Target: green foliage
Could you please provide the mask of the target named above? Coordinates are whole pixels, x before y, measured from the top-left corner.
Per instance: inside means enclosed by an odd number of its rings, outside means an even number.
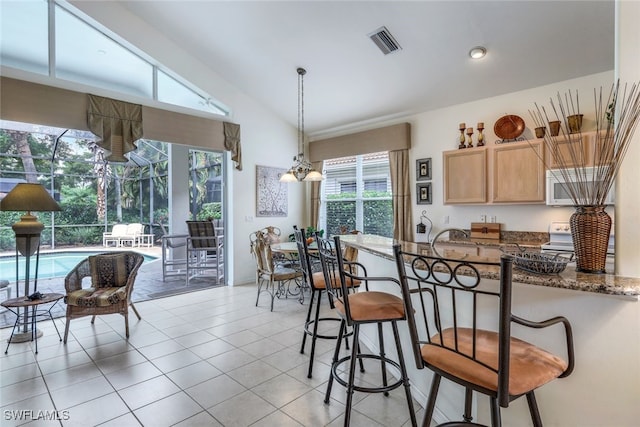
[[[375,234],[387,237],[393,237],[393,210],[392,201],[388,199],[381,199],[377,200],[363,200],[363,232],[369,234]],[[327,216],[327,223],[326,225],[329,236],[340,234],[343,228],[350,230],[356,229],[356,201],[328,201],[326,206]]]
[[[56,213],[56,224],[63,225],[86,224],[94,224],[98,223],[96,208],[97,202],[97,197],[93,188],[73,188],[63,187],[63,192],[62,199],[60,203],[61,211]]]
[[[197,215],[196,220],[206,220],[210,218],[217,219],[222,219],[221,208],[222,208],[221,203],[217,202],[213,202],[211,203],[204,203],[201,208]]]
[[[393,195],[389,192],[378,191],[372,190],[364,190],[363,193],[363,199],[374,198],[389,198]],[[357,196],[355,192],[340,192],[342,193],[330,194],[326,195],[327,200],[340,200],[355,199]]]
[[[374,234],[387,237],[393,237],[393,208],[391,200],[371,200],[363,202],[363,219],[364,217],[363,231],[368,234]]]
[[[326,211],[327,222],[326,225],[328,236],[339,235],[342,227],[346,227],[351,230],[356,228],[356,201],[341,201],[339,202],[327,202]]]
[[[56,244],[66,246],[83,246],[101,244],[102,240],[103,226],[75,226],[73,227],[56,227]]]

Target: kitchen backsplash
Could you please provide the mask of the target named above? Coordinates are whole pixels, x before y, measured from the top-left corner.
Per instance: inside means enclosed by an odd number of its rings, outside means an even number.
[[[512,231],[500,230],[500,240],[504,242],[520,242],[524,243],[526,242],[543,244],[549,241],[549,232]],[[464,240],[467,238],[460,232],[455,230],[449,231],[449,240]],[[464,230],[469,233],[471,230]]]

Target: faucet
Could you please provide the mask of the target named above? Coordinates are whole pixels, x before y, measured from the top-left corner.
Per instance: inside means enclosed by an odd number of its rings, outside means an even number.
[[[446,232],[455,231],[462,233],[465,237],[469,238],[469,234],[464,230],[457,228],[448,228],[442,230],[434,236],[430,243],[432,251],[438,256],[438,257],[443,258],[441,254],[436,250],[435,244],[437,243],[437,239],[443,234]],[[466,254],[465,257],[467,256]]]

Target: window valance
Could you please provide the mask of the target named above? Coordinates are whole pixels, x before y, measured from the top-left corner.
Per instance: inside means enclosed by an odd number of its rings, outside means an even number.
[[[0,119],[80,130],[90,130],[87,118],[89,107],[89,98],[86,93],[0,76]],[[228,131],[230,136],[227,142],[224,127],[224,121],[142,105],[141,112],[144,123],[144,137],[148,139],[198,147],[219,151],[231,150],[233,160],[237,163],[236,168],[241,167],[240,132],[240,125],[231,123]]]
[[[134,142],[143,137],[142,109],[141,105],[88,94],[88,128],[101,139],[96,143],[105,150],[105,160],[112,162],[126,162],[129,160],[123,155],[138,148]]]
[[[409,123],[402,123],[381,128],[364,131],[341,136],[319,140],[309,142],[309,160],[315,162],[344,157],[386,151],[393,151],[411,148],[411,128]]]

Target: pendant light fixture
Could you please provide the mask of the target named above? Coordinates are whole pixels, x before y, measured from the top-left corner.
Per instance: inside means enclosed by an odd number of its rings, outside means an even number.
[[[298,154],[293,159],[294,163],[287,173],[282,175],[280,182],[318,181],[322,180],[322,174],[314,170],[310,162],[304,158],[304,152],[304,76],[307,71],[303,68],[297,68],[298,78]]]

